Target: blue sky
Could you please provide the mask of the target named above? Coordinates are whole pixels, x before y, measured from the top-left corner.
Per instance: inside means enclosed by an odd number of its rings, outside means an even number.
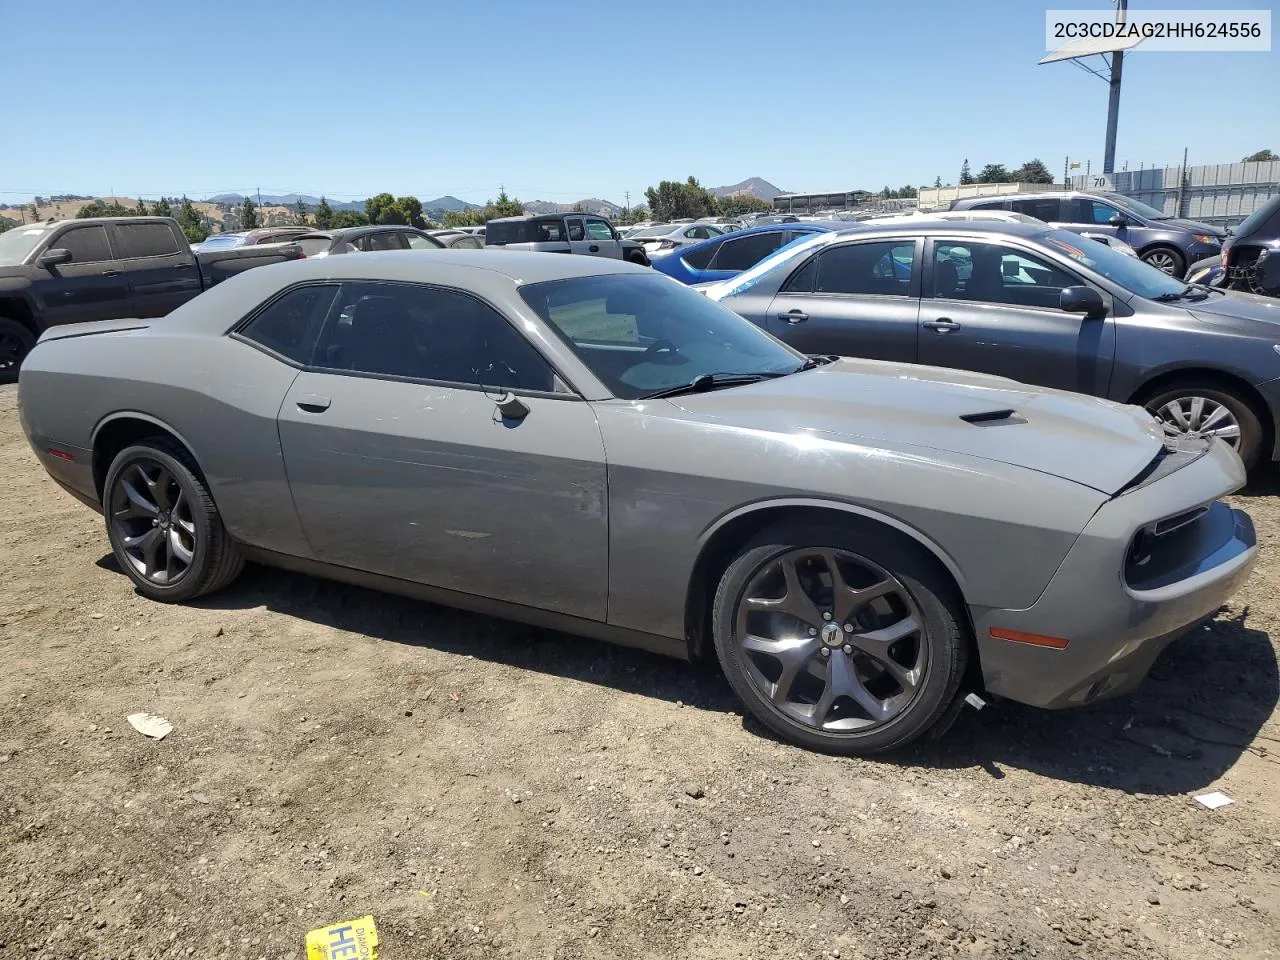
[[[648,184],[693,175],[710,187],[760,175],[786,190],[815,191],[954,181],[966,156],[976,172],[987,161],[1013,166],[1037,156],[1059,177],[1066,155],[1101,166],[1107,87],[1071,64],[1036,65],[1044,53],[1045,5],[1028,0],[895,0],[701,0],[546,0],[278,0],[213,4],[150,0],[0,0],[0,88],[10,92],[0,122],[0,203],[55,193],[206,196],[218,192],[302,192],[354,200],[382,190],[429,199],[445,193],[481,203],[502,185],[519,198],[571,201],[588,195],[636,203]],[[1263,53],[1136,53],[1127,60],[1116,164],[1177,163],[1188,146],[1192,162],[1230,162],[1265,146],[1280,151],[1280,52]],[[1133,7],[1221,9],[1270,6],[1269,0],[1134,0]],[[1069,0],[1049,5],[1107,8],[1106,0]]]

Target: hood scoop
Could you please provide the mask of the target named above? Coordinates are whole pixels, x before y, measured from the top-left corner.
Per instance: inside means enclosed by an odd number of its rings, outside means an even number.
[[[960,415],[960,419],[968,423],[980,426],[988,426],[1022,424],[1027,422],[1026,418],[1021,416],[1012,408],[997,409]]]

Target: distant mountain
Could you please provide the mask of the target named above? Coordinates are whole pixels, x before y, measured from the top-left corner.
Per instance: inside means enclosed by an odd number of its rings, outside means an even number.
[[[422,208],[427,211],[439,211],[450,212],[482,209],[481,205],[466,202],[450,195],[446,195],[429,201],[422,201]]]
[[[597,198],[587,198],[571,203],[558,203],[546,201],[530,201],[523,204],[525,210],[536,214],[559,213],[567,213],[579,208],[588,213],[608,217],[614,217],[622,212],[622,208],[617,204]]]
[[[778,196],[788,192],[759,177],[753,177],[733,185],[709,188],[710,192],[717,197],[725,197],[744,194],[749,194],[767,202]]]
[[[313,207],[320,202],[320,198],[308,195],[291,194],[279,195],[263,194],[261,198],[262,205],[294,206],[300,199],[307,207]],[[220,194],[207,198],[205,202],[226,206],[236,206],[242,204],[246,196],[236,193]],[[364,201],[339,201],[326,198],[330,208],[336,211],[343,210],[363,211],[365,207]],[[254,194],[250,196],[257,202],[258,195]]]

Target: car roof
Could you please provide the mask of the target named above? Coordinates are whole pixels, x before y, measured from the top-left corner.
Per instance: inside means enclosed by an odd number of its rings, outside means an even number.
[[[345,239],[363,235],[374,232],[406,232],[423,233],[427,232],[414,227],[405,225],[365,225],[356,227],[342,228],[331,230],[312,231],[297,238],[299,240],[325,238],[336,239],[340,238]]]
[[[1042,223],[1033,224],[1000,220],[962,220],[922,217],[917,219],[905,220],[894,223],[871,223],[851,224],[849,229],[836,231],[842,233],[856,232],[859,236],[869,236],[877,234],[908,235],[926,235],[942,231],[966,233],[1000,233],[1026,237],[1035,236],[1045,232],[1046,224]]]
[[[300,282],[310,279],[355,279],[412,282],[432,282],[448,284],[473,270],[506,278],[517,285],[576,277],[635,272],[651,274],[649,269],[611,258],[562,255],[520,251],[454,250],[443,249],[429,251],[387,251],[366,253],[350,257],[309,258],[245,271],[241,277],[263,276],[274,269],[275,283],[282,285],[280,267],[292,268],[288,283]]]

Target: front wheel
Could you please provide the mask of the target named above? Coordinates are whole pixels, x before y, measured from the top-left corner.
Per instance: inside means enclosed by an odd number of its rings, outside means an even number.
[[[1182,278],[1186,269],[1185,259],[1177,250],[1167,247],[1157,247],[1143,253],[1140,257],[1143,261],[1167,274],[1177,278]]]
[[[36,339],[34,335],[26,326],[8,317],[0,317],[0,382],[10,382],[17,379],[22,361],[35,345]]]
[[[145,597],[162,602],[182,602],[216,591],[233,581],[245,565],[239,547],[226,531],[204,481],[187,451],[165,438],[156,436],[121,451],[111,463],[103,489],[103,506],[108,534],[117,561]]]
[[[847,530],[787,526],[769,529],[749,543],[725,571],[717,590],[713,610],[714,645],[727,679],[748,710],[760,721],[791,743],[837,754],[869,754],[907,745],[937,724],[957,694],[970,650],[954,588],[919,547],[877,527]]]
[[[641,266],[651,266],[651,262],[643,250],[630,250],[624,255],[626,260]]]
[[[1260,457],[1264,434],[1262,422],[1250,403],[1238,395],[1214,385],[1191,380],[1163,388],[1144,403],[1145,408],[1156,417],[1169,434],[1220,438],[1235,449],[1247,469],[1252,469]]]

